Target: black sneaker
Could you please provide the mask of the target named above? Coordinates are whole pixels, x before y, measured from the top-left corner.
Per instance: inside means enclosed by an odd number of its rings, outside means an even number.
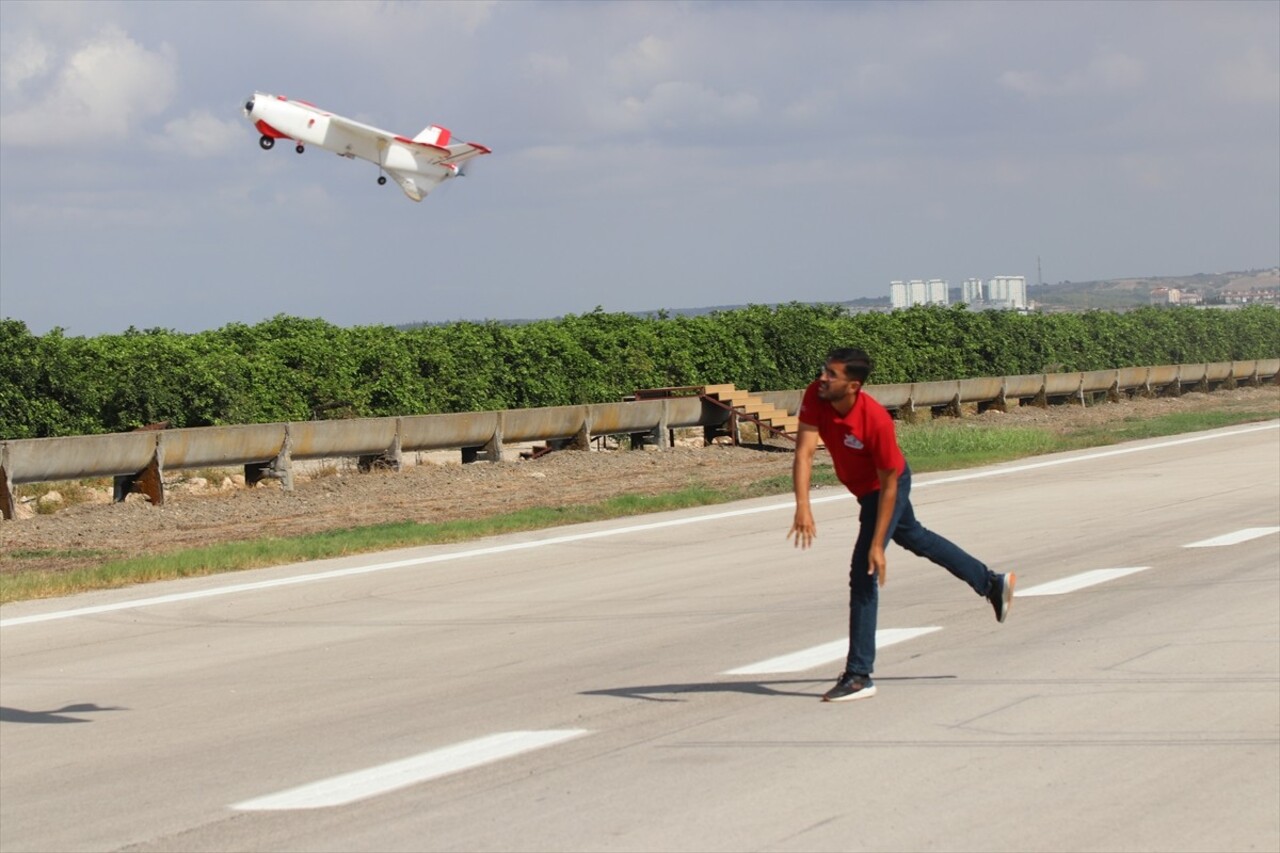
[[[992,605],[998,622],[1002,623],[1006,620],[1012,603],[1016,581],[1016,574],[1011,572],[996,576],[986,597]]]
[[[875,695],[876,688],[870,676],[845,672],[835,685],[823,695],[823,701],[833,702],[869,698]]]

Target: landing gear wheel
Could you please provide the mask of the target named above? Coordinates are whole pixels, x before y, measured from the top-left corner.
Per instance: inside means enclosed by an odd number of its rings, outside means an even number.
[[[275,141],[272,137],[265,135],[261,136],[259,141],[260,147],[264,150],[269,150],[274,147]]]
[[[302,144],[298,144],[295,148],[296,153],[300,154],[304,153],[304,147]]]
[[[387,180],[386,176],[380,175],[377,179],[377,183],[381,186],[386,184]]]

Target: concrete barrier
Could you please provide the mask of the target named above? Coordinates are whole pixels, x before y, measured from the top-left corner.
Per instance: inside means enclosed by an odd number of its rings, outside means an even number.
[[[1006,399],[1013,399],[1017,400],[1030,399],[1041,397],[1045,387],[1045,379],[1044,374],[1032,374],[1030,375],[1019,375],[1004,377],[1004,387],[1003,392]]]
[[[659,428],[666,428],[665,400],[656,399],[639,401],[595,404],[587,406],[590,424],[589,429],[592,436],[602,436],[638,433]]]
[[[1122,368],[1116,372],[1116,387],[1118,392],[1122,390],[1129,391],[1134,391],[1138,390],[1145,391],[1147,386],[1147,379],[1150,369],[1145,367],[1134,367],[1130,368]]]
[[[406,416],[400,419],[402,451],[409,452],[460,449],[466,447],[480,447],[488,445],[497,435],[499,412],[486,412]]]
[[[1205,380],[1217,386],[1231,379],[1233,375],[1233,362],[1220,362],[1216,363],[1211,363],[1206,365]]]
[[[1166,389],[1178,390],[1174,387],[1178,381],[1180,366],[1175,365],[1149,367],[1145,390],[1149,393],[1158,393]]]
[[[1081,375],[1081,383],[1080,388],[1081,392],[1090,394],[1109,391],[1117,385],[1118,370],[1084,371]]]
[[[283,450],[288,430],[284,423],[174,429],[155,433],[160,437],[165,468],[172,469],[211,467],[267,462],[276,458]],[[140,469],[136,467],[130,470],[111,472],[115,474],[134,473]]]
[[[322,459],[343,456],[367,456],[383,454],[396,448],[399,431],[399,417],[380,418],[314,421],[288,424],[289,452],[293,459]]]
[[[1005,380],[1002,376],[992,378],[977,378],[960,380],[958,393],[961,403],[969,404],[998,403],[1003,407]]]
[[[161,431],[138,432],[4,441],[6,456],[5,468],[10,482],[14,484],[80,479],[128,474],[136,472],[147,466],[155,456]]]
[[[502,441],[513,443],[532,441],[547,441],[585,436],[589,406],[582,405],[504,411],[501,416]]]

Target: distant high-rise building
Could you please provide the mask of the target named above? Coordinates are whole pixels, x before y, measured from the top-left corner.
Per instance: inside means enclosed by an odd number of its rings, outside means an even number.
[[[927,281],[918,279],[905,282],[900,280],[890,281],[890,295],[892,309],[905,308],[917,305],[948,305],[948,286],[946,280],[934,279]]]
[[[986,296],[987,306],[1017,309],[1026,309],[1028,301],[1026,280],[1024,276],[997,276],[987,281]]]
[[[890,282],[890,290],[891,308],[896,309],[905,308],[910,304],[907,290],[903,281],[899,280],[895,280]]]
[[[962,302],[971,305],[984,302],[984,289],[983,280],[976,278],[970,278],[965,280],[962,286]]]
[[[1024,310],[1028,307],[1028,290],[1025,276],[996,276],[984,282],[981,278],[970,278],[965,280],[960,290],[961,301],[976,308],[998,308]],[[949,304],[949,289],[947,280],[937,279],[926,280],[916,279],[911,281],[895,280],[890,283],[891,306],[896,309],[920,305],[940,305],[945,306]]]

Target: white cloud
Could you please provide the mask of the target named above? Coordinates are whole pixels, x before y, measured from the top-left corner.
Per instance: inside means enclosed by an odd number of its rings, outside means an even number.
[[[1274,56],[1269,57],[1258,49],[1253,49],[1241,56],[1233,57],[1221,63],[1213,77],[1223,97],[1230,101],[1237,102],[1275,105],[1280,99],[1280,72]]]
[[[342,206],[337,203],[326,187],[315,183],[278,188],[271,195],[271,200],[277,209],[288,211],[290,215],[305,223],[329,222],[336,218]]]
[[[48,193],[11,206],[13,218],[27,225],[51,226],[55,228],[132,229],[153,229],[171,226],[188,218],[187,206],[165,193],[152,190],[122,190],[115,188],[107,191],[90,189],[76,190],[52,190]]]
[[[1145,65],[1142,61],[1123,53],[1110,52],[1093,59],[1083,73],[1083,79],[1079,84],[1081,89],[1106,92],[1131,91],[1142,87],[1147,78]]]
[[[808,124],[826,120],[839,114],[839,98],[835,92],[828,90],[817,90],[802,95],[783,108],[782,115],[790,122],[801,124]]]
[[[647,84],[670,76],[674,73],[675,59],[675,49],[672,42],[650,35],[643,38],[611,61],[610,66],[615,82],[624,87]]]
[[[526,60],[528,67],[535,77],[543,80],[562,79],[568,75],[570,68],[570,63],[567,57],[562,54],[533,53],[528,56]]]
[[[1086,66],[1058,75],[1051,75],[1036,71],[1007,70],[999,76],[999,82],[1007,88],[1031,98],[1098,95],[1132,91],[1141,88],[1147,80],[1145,65],[1141,61],[1123,53],[1108,52],[1094,57]]]
[[[44,89],[29,86],[21,91],[21,108],[0,117],[0,139],[7,144],[24,146],[83,145],[109,140],[122,140],[136,134],[140,121],[162,113],[170,104],[178,87],[174,51],[165,44],[157,51],[148,50],[115,26],[108,26],[65,57]],[[40,75],[29,73],[23,82],[37,82]],[[39,66],[27,64],[28,69]]]
[[[554,166],[559,167],[572,166],[580,155],[580,148],[565,144],[554,145],[532,146],[516,153],[515,156],[532,164]]]
[[[51,48],[35,36],[28,34],[23,36],[11,45],[5,44],[0,56],[0,83],[5,93],[19,93],[28,82],[38,78],[47,73],[52,63]]]
[[[348,55],[366,55],[389,61],[401,67],[423,59],[438,64],[454,61],[468,50],[469,39],[456,39],[456,33],[474,37],[491,19],[497,0],[435,0],[413,3],[360,2],[254,3],[253,15],[261,15],[268,26],[281,28],[288,42],[300,42],[311,46],[324,45]]]
[[[221,155],[238,147],[245,138],[245,124],[218,118],[206,109],[198,109],[166,123],[162,134],[149,140],[150,147],[156,151],[181,154],[193,158],[203,158]]]
[[[746,93],[722,94],[702,84],[684,81],[660,83],[654,87],[646,98],[628,97],[621,103],[623,114],[639,129],[669,129],[685,127],[713,126],[728,123],[741,123],[755,118],[762,112],[757,97]]]
[[[856,98],[867,100],[880,98],[899,97],[907,94],[908,88],[903,80],[901,66],[890,65],[882,62],[868,62],[858,66],[847,81],[847,88]]]

